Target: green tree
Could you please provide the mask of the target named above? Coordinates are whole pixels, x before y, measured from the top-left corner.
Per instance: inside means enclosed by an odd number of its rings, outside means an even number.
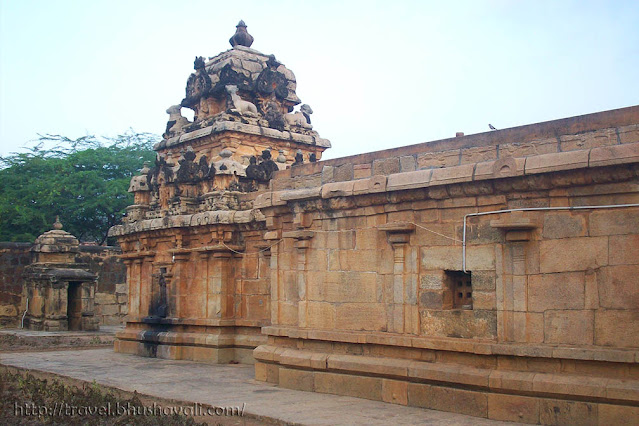
[[[33,241],[37,236],[51,228],[55,216],[59,215],[65,230],[73,234],[82,241],[95,241],[102,245],[106,242],[108,229],[119,222],[124,212],[125,207],[133,203],[133,196],[127,192],[131,177],[138,173],[145,161],[153,161],[155,154],[151,146],[160,139],[155,135],[147,133],[136,133],[131,130],[114,138],[98,138],[94,136],[85,136],[74,140],[58,135],[41,135],[37,144],[23,152],[0,157],[0,241]]]

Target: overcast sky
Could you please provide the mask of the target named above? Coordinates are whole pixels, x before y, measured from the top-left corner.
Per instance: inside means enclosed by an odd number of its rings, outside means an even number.
[[[452,137],[458,130],[469,134],[487,131],[489,122],[499,129],[639,104],[639,1],[488,0],[460,1],[228,1],[96,0],[70,1],[0,0],[0,156],[16,150],[43,133],[61,134],[73,138],[88,134],[113,136],[129,129],[162,134],[167,120],[166,107],[180,102],[196,55],[211,57],[230,48],[228,40],[242,18],[255,39],[252,48],[275,56],[296,74],[299,97],[313,108],[313,127],[334,145],[323,158],[331,158]]]

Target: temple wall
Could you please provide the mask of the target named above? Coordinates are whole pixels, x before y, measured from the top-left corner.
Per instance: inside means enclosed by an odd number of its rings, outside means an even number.
[[[269,251],[262,238],[263,230],[256,224],[241,229],[241,242],[236,224],[203,224],[186,228],[155,230],[131,237],[131,242],[140,240],[144,244],[140,251],[129,251],[124,256],[124,262],[128,266],[129,298],[129,313],[126,330],[119,333],[115,351],[175,359],[188,359],[211,362],[224,362],[237,361],[252,363],[252,350],[266,340],[260,333],[260,327],[269,324],[270,307],[269,303],[270,289]],[[166,310],[162,312],[157,308],[162,304],[160,280],[164,280],[166,291]]]
[[[16,243],[4,242],[0,244],[0,325],[5,326],[12,326],[19,325],[20,310],[22,295],[22,281],[21,279],[24,267],[31,263],[31,255],[30,250],[32,243]]]
[[[98,276],[97,286],[95,296],[95,314],[101,325],[123,325],[127,312],[127,298],[126,269],[124,265],[117,257],[120,253],[117,247],[81,246],[76,261],[84,263],[88,263],[90,271]],[[4,326],[18,327],[26,304],[22,299],[22,291],[24,283],[23,276],[24,267],[32,263],[31,243],[19,243],[1,242],[0,247],[0,324]]]
[[[266,215],[266,240],[278,244],[271,249],[271,326],[263,328],[270,340],[255,350],[256,378],[292,388],[361,397],[505,420],[550,424],[592,422],[606,425],[638,414],[636,387],[639,376],[636,354],[639,343],[639,180],[639,107],[614,111],[294,167],[278,173],[269,192],[259,195],[254,204]],[[466,276],[462,244],[466,216]],[[512,209],[524,211],[487,213]]]
[[[312,128],[308,104],[293,113],[298,100],[294,75],[274,58],[249,49],[252,41],[242,21],[235,34],[247,43],[231,42],[233,48],[207,60],[197,56],[182,102],[167,109],[169,120],[153,168],[145,167],[130,182],[135,201],[120,224],[109,230],[122,247],[129,288],[129,314],[125,330],[116,334],[115,351],[139,355],[220,363],[255,362],[256,379],[294,389],[353,396],[510,421],[551,424],[617,424],[639,415],[639,280],[639,106],[449,139],[317,162],[330,143]],[[193,123],[180,114],[182,106],[195,111]]]

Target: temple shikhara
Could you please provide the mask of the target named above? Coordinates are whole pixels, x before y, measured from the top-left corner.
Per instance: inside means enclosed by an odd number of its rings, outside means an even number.
[[[501,420],[548,424],[616,424],[639,415],[639,106],[420,144],[320,162],[330,143],[321,137],[311,122],[312,109],[297,97],[295,74],[275,57],[250,48],[253,40],[242,20],[230,41],[232,48],[211,58],[196,57],[182,102],[168,108],[169,119],[155,160],[130,181],[136,204],[128,207],[124,221],[109,232],[119,240],[127,270],[128,314],[125,330],[116,335],[115,351],[137,355],[221,363],[255,363],[255,379],[294,389],[353,396]],[[193,122],[181,115],[184,108],[194,111]]]

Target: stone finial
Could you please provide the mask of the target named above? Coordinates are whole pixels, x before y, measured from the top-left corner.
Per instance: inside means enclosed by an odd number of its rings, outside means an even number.
[[[149,163],[148,161],[145,161],[141,170],[140,169],[140,174],[142,175],[146,175],[150,172]]]
[[[53,229],[58,230],[64,229],[63,228],[63,226],[59,219],[59,216],[56,216],[56,219],[54,223],[53,224]]]
[[[247,27],[243,20],[240,20],[236,27],[236,31],[234,35],[229,39],[229,43],[234,47],[237,45],[248,47],[252,45],[254,39],[247,31]]]

